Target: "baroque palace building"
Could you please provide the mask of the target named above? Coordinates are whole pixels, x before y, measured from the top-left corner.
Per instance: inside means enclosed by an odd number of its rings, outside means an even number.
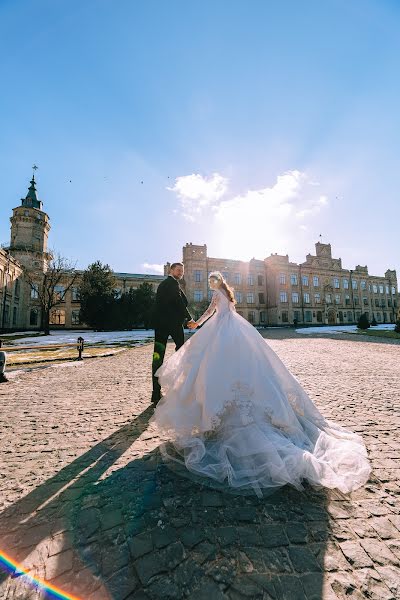
[[[388,323],[396,321],[398,310],[398,292],[396,271],[388,269],[383,276],[369,275],[367,266],[358,265],[353,269],[342,268],[341,258],[332,258],[331,245],[318,242],[315,245],[315,255],[307,254],[305,262],[298,264],[289,260],[289,255],[272,254],[263,260],[253,259],[247,262],[236,260],[209,257],[206,245],[187,244],[183,249],[183,262],[185,266],[185,286],[190,301],[195,303],[210,298],[210,291],[208,287],[208,274],[215,270],[222,272],[229,285],[234,288],[237,311],[250,322],[259,326],[293,324],[327,324],[356,323],[362,313],[366,313],[371,321],[374,316],[378,323]]]
[[[213,270],[221,271],[229,284],[234,288],[238,312],[256,326],[298,324],[318,324],[355,323],[362,312],[366,312],[371,320],[374,316],[378,323],[394,322],[398,316],[399,300],[396,271],[388,269],[383,276],[369,275],[367,266],[358,265],[353,269],[343,269],[340,258],[332,258],[331,245],[317,242],[315,255],[307,254],[305,262],[298,264],[290,261],[288,255],[273,254],[263,260],[253,259],[247,262],[208,256],[206,245],[186,244],[183,249],[183,263],[186,271],[183,283],[191,306],[204,308],[205,301],[209,300],[208,275]],[[36,182],[33,176],[26,196],[14,210],[11,219],[11,234],[9,246],[0,248],[0,330],[36,330],[40,323],[40,308],[36,290],[30,286],[24,274],[25,269],[30,267],[45,271],[51,254],[48,250],[48,237],[50,229],[50,219],[37,195]],[[80,322],[79,279],[82,271],[78,272],[78,277],[72,288],[65,292],[71,274],[66,271],[63,284],[57,291],[61,300],[51,313],[52,328],[82,329],[85,325]],[[146,282],[152,285],[155,291],[168,272],[169,263],[166,263],[164,276],[115,272],[117,293],[122,294]]]

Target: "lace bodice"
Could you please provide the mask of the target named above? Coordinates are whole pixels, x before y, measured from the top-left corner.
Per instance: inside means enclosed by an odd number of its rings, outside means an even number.
[[[202,324],[216,312],[219,315],[225,314],[229,312],[235,311],[234,303],[230,301],[224,292],[220,290],[214,290],[212,298],[209,307],[197,321],[198,326]]]

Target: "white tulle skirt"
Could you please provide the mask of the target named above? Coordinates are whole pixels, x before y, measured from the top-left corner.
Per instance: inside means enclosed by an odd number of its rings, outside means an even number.
[[[162,447],[163,457],[181,462],[190,471],[236,488],[252,490],[260,496],[287,484],[302,490],[304,480],[316,487],[336,488],[345,493],[355,490],[367,482],[371,469],[365,446],[361,436],[323,417],[301,386],[254,327],[233,310],[220,315],[215,315],[163,364],[157,372],[164,396],[157,406],[152,421],[172,442]]]

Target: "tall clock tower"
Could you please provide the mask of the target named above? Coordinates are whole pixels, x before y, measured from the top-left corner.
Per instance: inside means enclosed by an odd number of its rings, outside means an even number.
[[[21,205],[13,209],[13,214],[10,219],[11,223],[11,230],[10,251],[15,258],[25,266],[45,271],[50,257],[47,246],[48,242],[48,235],[50,228],[50,222],[47,213],[42,210],[43,206],[42,202],[38,198],[34,173],[26,197],[21,200]]]

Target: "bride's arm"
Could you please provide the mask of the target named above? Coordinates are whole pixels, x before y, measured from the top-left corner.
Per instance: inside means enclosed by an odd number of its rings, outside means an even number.
[[[216,309],[217,301],[217,296],[216,292],[214,292],[209,306],[207,309],[196,322],[197,327],[203,324],[208,318],[212,316]]]

